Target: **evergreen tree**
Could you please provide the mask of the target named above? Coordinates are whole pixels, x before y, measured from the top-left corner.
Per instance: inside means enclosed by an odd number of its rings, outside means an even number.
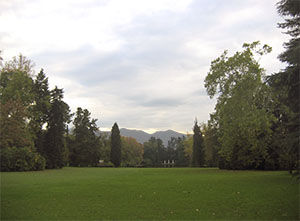
[[[287,29],[287,33],[292,37],[289,42],[285,43],[284,45],[286,49],[283,53],[279,55],[279,59],[283,62],[287,64],[287,67],[283,70],[273,75],[268,79],[271,86],[274,90],[275,97],[279,100],[275,110],[275,114],[278,120],[273,129],[275,132],[275,144],[280,150],[280,156],[281,166],[291,170],[299,168],[299,118],[300,114],[299,107],[299,72],[300,74],[299,66],[300,60],[299,56],[300,46],[300,5],[299,0],[281,0],[277,5],[279,14],[285,18],[285,22],[279,24],[279,28]]]
[[[120,132],[117,123],[115,123],[112,128],[111,133],[111,161],[114,165],[115,167],[119,167],[121,163],[121,143]]]
[[[70,164],[74,166],[95,166],[99,163],[100,155],[100,138],[96,134],[99,130],[96,124],[97,119],[90,119],[91,113],[86,109],[82,110],[82,108],[77,108],[76,116],[73,122],[74,126],[73,134],[74,138],[73,144],[70,148]]]
[[[44,154],[46,161],[46,167],[50,169],[55,168],[61,168],[64,166],[66,159],[66,153],[67,149],[66,148],[65,141],[66,123],[69,122],[70,116],[70,112],[69,107],[63,100],[63,90],[56,87],[51,92],[51,107],[49,113],[49,119],[47,127],[47,131],[45,135]]]
[[[36,78],[33,85],[34,103],[32,107],[32,110],[33,114],[32,119],[30,123],[31,127],[35,136],[34,142],[36,150],[40,153],[43,154],[44,137],[44,133],[43,126],[47,123],[50,107],[50,93],[48,83],[48,79],[44,73],[43,69],[41,69]]]
[[[195,119],[195,124],[193,130],[194,133],[193,138],[193,149],[192,162],[192,166],[195,167],[199,167],[204,165],[205,156],[204,155],[204,150],[202,134],[198,125],[197,119],[196,121]]]

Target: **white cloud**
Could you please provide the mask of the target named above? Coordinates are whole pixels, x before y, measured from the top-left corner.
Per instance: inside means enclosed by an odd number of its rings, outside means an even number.
[[[231,54],[240,49],[243,43],[258,40],[273,47],[273,52],[261,60],[262,66],[266,68],[268,74],[277,71],[284,66],[278,61],[277,56],[283,50],[282,43],[288,39],[276,26],[281,19],[277,14],[274,1],[270,0],[261,1],[257,0],[240,1],[236,0],[223,1],[195,0],[104,0],[100,1],[88,0],[84,1],[78,0],[13,0],[0,2],[0,44],[3,50],[2,56],[7,60],[21,52],[35,61],[37,69],[43,67],[49,79],[51,87],[55,85],[64,88],[66,102],[71,106],[73,111],[79,106],[92,112],[92,117],[99,119],[100,128],[109,128],[116,120],[120,127],[137,128],[146,130],[171,129],[182,131],[191,131],[195,116],[201,122],[205,122],[214,108],[215,100],[210,100],[206,94],[203,81],[209,69],[211,61],[216,58],[227,48]]]

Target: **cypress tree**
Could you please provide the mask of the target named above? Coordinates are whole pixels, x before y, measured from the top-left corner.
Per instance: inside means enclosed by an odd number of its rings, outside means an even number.
[[[117,124],[118,123],[115,123],[112,128],[111,133],[111,161],[114,165],[115,167],[119,167],[121,163],[121,141],[119,128]]]

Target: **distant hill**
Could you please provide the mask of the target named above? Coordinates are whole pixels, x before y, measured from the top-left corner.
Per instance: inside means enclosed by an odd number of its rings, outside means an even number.
[[[158,138],[162,140],[164,145],[167,146],[168,142],[171,138],[172,137],[179,138],[177,137],[187,136],[185,135],[172,130],[163,131],[159,131],[152,134],[150,134],[140,130],[133,130],[124,128],[120,128],[120,133],[122,136],[131,137],[135,138],[139,143],[143,143],[147,141],[152,137]]]

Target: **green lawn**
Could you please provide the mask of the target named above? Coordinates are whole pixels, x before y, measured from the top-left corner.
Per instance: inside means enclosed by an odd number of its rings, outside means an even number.
[[[284,171],[269,172],[257,171],[230,171],[214,169],[182,168],[67,168],[59,170],[49,170],[38,172],[1,172],[1,220],[91,220],[103,219],[108,220],[139,220],[144,219],[167,220],[171,219],[182,220],[198,220],[202,219],[209,220],[243,220],[247,219],[268,220],[299,220],[299,182]]]

